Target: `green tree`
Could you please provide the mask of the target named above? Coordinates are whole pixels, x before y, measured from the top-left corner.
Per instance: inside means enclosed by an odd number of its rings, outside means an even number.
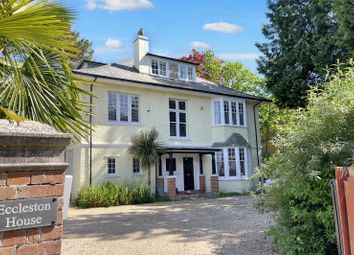
[[[348,166],[352,164],[354,159],[354,71],[353,67],[343,69],[337,69],[324,86],[324,90],[317,88],[311,90],[308,96],[308,104],[307,108],[299,112],[298,121],[287,128],[285,133],[277,139],[278,152],[262,166],[257,176],[272,179],[273,183],[266,187],[263,195],[257,197],[258,204],[262,209],[272,212],[275,218],[275,225],[271,227],[270,232],[279,246],[281,254],[297,255],[308,254],[337,254],[333,212],[331,194],[329,182],[334,176],[334,170],[336,166]]]
[[[86,60],[92,60],[93,58],[94,50],[92,47],[92,42],[84,38],[80,37],[80,34],[77,32],[72,32],[75,42],[76,46],[78,49],[79,50],[73,53],[74,57],[71,58],[72,66],[73,67],[77,66],[81,61]]]
[[[345,54],[347,58],[354,58],[354,18],[353,20],[354,14],[354,2],[351,0],[336,0],[334,3],[334,11],[335,15],[338,25],[338,37],[335,39],[338,41],[338,45],[343,49]]]
[[[69,66],[69,52],[76,52],[74,41],[70,31],[73,15],[72,11],[53,1],[17,0],[9,0],[0,2],[0,117],[13,119],[15,115],[46,123],[62,131],[74,133],[75,137],[84,135],[87,131],[88,126],[83,117],[85,103],[80,99],[82,95],[88,93],[81,89]]]
[[[143,131],[139,134],[134,136],[131,138],[132,144],[129,148],[129,152],[136,158],[139,160],[141,167],[148,169],[148,184],[151,185],[151,166],[158,164],[159,156],[164,150],[163,144],[157,141],[158,137],[159,137],[159,133],[156,128],[152,128],[151,130],[147,131]]]
[[[203,53],[204,57],[202,64],[201,62],[202,69],[201,67],[201,76],[206,79],[218,84],[220,84],[222,80],[222,67],[223,61],[220,59],[216,57],[214,52],[210,50],[207,51]]]
[[[278,105],[291,107],[293,108],[306,106],[307,101],[307,90],[312,86],[324,81],[325,77],[325,67],[337,63],[337,59],[342,59],[344,52],[337,45],[336,39],[337,29],[337,23],[333,13],[333,9],[334,1],[312,0],[296,1],[298,0],[268,0],[268,7],[270,11],[267,15],[270,23],[263,27],[263,34],[270,42],[256,44],[258,48],[263,54],[258,61],[258,71],[265,76],[266,85],[274,96]]]

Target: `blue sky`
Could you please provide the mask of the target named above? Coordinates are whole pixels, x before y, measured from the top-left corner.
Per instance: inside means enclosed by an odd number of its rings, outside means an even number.
[[[261,32],[262,27],[267,21],[265,14],[266,10],[266,0],[74,0],[63,0],[63,3],[76,11],[77,15],[73,29],[78,32],[84,37],[92,41],[95,51],[94,60],[110,63],[132,59],[132,43],[139,28],[144,28],[146,36],[150,38],[150,52],[177,57],[189,54],[193,47],[202,51],[209,49],[213,50],[218,56],[228,61],[239,61],[252,70],[256,71],[256,59],[259,54],[254,42],[263,42],[264,38]]]

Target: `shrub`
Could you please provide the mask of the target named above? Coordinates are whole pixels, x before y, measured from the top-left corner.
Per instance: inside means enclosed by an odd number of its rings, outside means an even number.
[[[354,149],[354,71],[352,67],[345,69],[336,68],[335,72],[325,84],[323,92],[314,88],[309,94],[309,103],[307,108],[299,112],[297,123],[287,129],[286,134],[276,140],[277,153],[264,164],[256,176],[273,179],[272,183],[256,199],[258,205],[261,209],[272,212],[275,217],[275,224],[268,230],[278,245],[281,253],[290,255],[305,254],[309,255],[326,254],[336,254],[335,247],[336,243],[333,210],[329,182],[334,176],[335,166],[347,166],[353,163]]]
[[[97,185],[94,185],[81,188],[77,196],[76,201],[76,205],[82,208],[101,207],[106,207],[120,205],[135,204],[148,203],[153,201],[150,191],[150,186],[144,182],[140,181],[130,182],[113,183],[109,182]]]

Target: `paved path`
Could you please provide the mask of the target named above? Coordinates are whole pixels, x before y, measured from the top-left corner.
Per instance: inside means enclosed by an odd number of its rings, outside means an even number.
[[[62,249],[62,255],[99,255],[104,254],[117,255],[240,255],[273,254],[269,239],[264,236],[264,230],[271,223],[271,219],[265,215],[258,215],[252,207],[251,197],[246,196],[238,197],[171,202],[140,205],[90,209],[70,209],[69,218],[65,223],[65,232]]]

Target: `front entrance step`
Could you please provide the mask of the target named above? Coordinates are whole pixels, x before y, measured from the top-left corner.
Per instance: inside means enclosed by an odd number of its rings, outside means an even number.
[[[214,193],[210,192],[206,193],[205,192],[201,193],[196,191],[187,191],[183,192],[180,192],[174,197],[169,198],[174,201],[179,200],[192,200],[201,199],[206,198],[204,199],[211,198],[216,198],[218,197],[218,193]]]

